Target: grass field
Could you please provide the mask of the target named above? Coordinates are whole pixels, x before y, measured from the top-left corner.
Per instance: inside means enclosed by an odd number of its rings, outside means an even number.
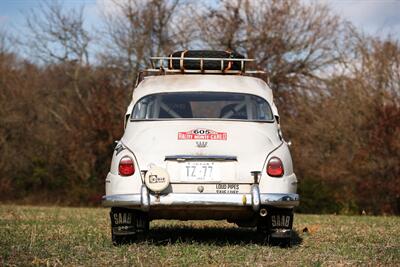
[[[242,229],[224,222],[204,221],[183,222],[173,221],[152,221],[149,238],[136,244],[115,247],[111,244],[108,210],[99,208],[75,208],[39,207],[0,205],[0,266],[25,265],[82,265],[99,266],[110,265],[129,266],[133,265],[156,266],[184,265],[182,266],[217,265],[256,266],[275,265],[304,265],[308,266],[361,264],[376,265],[400,265],[400,217],[343,216],[327,215],[295,215],[295,229],[297,234],[293,241],[295,245],[288,249],[263,245],[256,241],[256,232],[250,229]],[[308,232],[302,232],[307,226]]]

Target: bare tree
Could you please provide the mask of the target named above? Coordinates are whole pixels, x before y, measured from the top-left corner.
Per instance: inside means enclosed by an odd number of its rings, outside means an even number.
[[[328,92],[317,97],[313,95],[297,94],[297,112],[291,116],[287,116],[285,123],[286,132],[298,146],[294,146],[292,151],[297,168],[297,174],[306,181],[300,188],[306,190],[309,183],[316,183],[316,192],[310,192],[303,197],[308,198],[319,194],[319,188],[323,186],[335,201],[330,203],[338,207],[337,212],[353,212],[359,209],[376,214],[383,212],[392,213],[400,211],[397,202],[400,194],[399,150],[400,144],[398,137],[400,131],[399,60],[400,52],[399,42],[389,38],[382,40],[361,35],[357,32],[353,32],[352,46],[353,56],[346,59],[345,71],[331,75],[329,80],[325,81],[325,87]]]
[[[352,60],[353,64],[349,75],[350,79],[346,84],[347,90],[352,90],[355,97],[343,102],[348,102],[348,117],[356,122],[358,127],[351,127],[353,131],[353,141],[352,148],[355,152],[352,163],[357,174],[355,178],[359,205],[376,215],[381,212],[400,213],[400,168],[400,144],[398,136],[400,131],[400,42],[390,37],[384,39],[368,37],[356,32],[357,40]]]
[[[0,55],[2,55],[8,52],[9,51],[8,36],[7,32],[2,28],[0,28]]]
[[[217,7],[210,6],[208,12],[197,18],[197,22],[202,32],[203,39],[211,48],[235,50],[255,59],[258,67],[267,70],[272,84],[277,89],[304,85],[304,80],[308,82],[309,78],[318,79],[322,78],[320,74],[327,67],[336,63],[340,60],[338,49],[344,29],[344,25],[338,17],[334,15],[326,5],[315,3],[307,5],[297,0],[284,1],[272,0],[267,1],[255,0],[237,0],[233,1],[221,1]]]
[[[90,127],[94,128],[94,121],[86,119],[93,117],[95,110],[88,104],[95,101],[97,97],[92,86],[87,86],[91,78],[89,56],[89,46],[92,38],[85,27],[83,7],[76,9],[65,9],[61,1],[43,1],[38,8],[31,10],[27,17],[26,22],[28,33],[22,42],[29,50],[34,57],[39,59],[46,66],[46,70],[49,77],[56,75],[59,79],[49,79],[45,76],[45,82],[39,84],[38,93],[42,95],[42,99],[39,104],[41,108],[40,117],[47,119],[47,125],[43,126],[43,133],[52,132],[54,127],[59,127],[66,133],[70,133],[69,139],[65,137],[66,142],[74,142],[76,133],[89,134],[90,132],[80,124],[84,121]],[[64,154],[61,158],[70,164],[68,169],[82,180],[90,176],[92,166],[89,160],[78,161],[75,152],[80,154],[82,159],[90,153],[90,151],[85,154],[77,148],[73,153],[69,153],[73,143],[69,146],[53,135],[43,134],[42,138],[44,143],[57,145],[64,148]]]
[[[61,1],[42,1],[40,6],[36,9],[32,10],[27,16],[26,23],[29,34],[25,43],[30,49],[33,55],[38,58],[47,63],[58,62],[70,62],[75,61],[79,64],[89,64],[89,59],[88,48],[91,38],[84,25],[84,17],[83,8],[66,10],[63,6]]]
[[[83,90],[80,86],[79,79],[82,79],[82,68],[89,65],[89,46],[91,39],[89,32],[85,29],[83,7],[76,9],[65,9],[61,1],[43,1],[38,9],[33,9],[27,17],[26,24],[29,33],[26,37],[24,44],[28,47],[32,54],[43,62],[48,64],[53,63],[65,65],[65,75],[70,78],[73,84],[73,90],[77,98],[77,101],[81,103],[81,107],[89,113],[92,113],[85,103],[85,98],[90,94],[90,90]],[[56,108],[52,108],[49,104],[49,112],[64,125],[66,130],[70,130],[62,119]],[[65,106],[64,109],[69,109]]]
[[[178,0],[153,0],[149,1],[133,0],[127,1],[113,1],[116,10],[110,14],[104,13],[105,24],[105,28],[102,33],[105,38],[104,42],[106,47],[103,57],[116,67],[122,68],[122,72],[127,74],[128,85],[133,85],[136,78],[136,75],[140,69],[150,65],[149,56],[164,55],[171,53],[176,48],[186,46],[192,41],[190,36],[192,35],[190,26],[184,27],[188,25],[187,14],[181,17],[183,10],[189,9],[189,3]]]
[[[356,49],[353,59],[354,64],[352,66],[351,73],[361,81],[363,81],[368,89],[366,93],[368,93],[375,98],[383,105],[400,105],[400,48],[399,41],[389,38],[382,40],[375,38],[361,36],[358,34]]]

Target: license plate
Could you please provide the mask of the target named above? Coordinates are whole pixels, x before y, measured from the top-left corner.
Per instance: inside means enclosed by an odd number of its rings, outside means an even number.
[[[216,181],[220,181],[220,171],[217,165],[213,162],[185,162],[182,167],[181,170],[181,180],[184,181],[193,182]]]

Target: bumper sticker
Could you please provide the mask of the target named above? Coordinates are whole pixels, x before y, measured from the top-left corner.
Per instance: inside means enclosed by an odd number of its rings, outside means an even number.
[[[235,184],[232,183],[228,184],[216,184],[216,193],[219,194],[238,194],[239,192],[239,184]]]
[[[178,140],[227,140],[227,133],[225,132],[217,132],[209,129],[205,129],[199,128],[198,129],[194,129],[186,132],[178,132]]]

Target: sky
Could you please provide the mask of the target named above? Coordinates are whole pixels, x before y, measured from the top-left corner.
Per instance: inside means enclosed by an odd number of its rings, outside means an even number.
[[[42,1],[38,0],[0,0],[0,28],[4,29],[8,32],[19,31],[23,30],[26,15],[33,9],[40,7]],[[78,8],[84,6],[87,17],[88,23],[94,24],[99,18],[99,12],[97,12],[98,6],[101,1],[97,0],[65,0],[61,1],[66,8]]]
[[[358,28],[369,34],[385,37],[389,33],[395,38],[400,40],[400,0],[301,0],[305,2],[322,2],[326,3],[338,14],[347,20],[351,21]],[[23,34],[24,30],[23,26],[25,21],[25,16],[31,9],[40,6],[40,0],[0,0],[0,29],[4,30],[11,33]],[[63,1],[65,7],[79,7],[83,5],[85,9],[86,18],[89,25],[95,25],[99,23],[101,10],[104,6],[108,7],[110,3],[109,0],[65,0]]]
[[[340,15],[354,24],[355,26],[369,34],[373,35],[384,36],[390,33],[396,38],[400,40],[400,0],[328,0],[322,2],[325,2],[329,4],[332,8],[335,11]]]

